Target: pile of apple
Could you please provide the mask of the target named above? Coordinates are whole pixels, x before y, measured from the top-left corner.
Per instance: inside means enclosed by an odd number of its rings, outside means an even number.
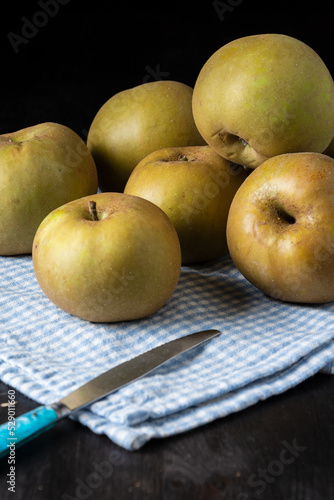
[[[86,144],[72,129],[56,123],[45,123],[0,136],[0,255],[31,254],[37,281],[47,297],[62,310],[89,321],[112,322],[144,318],[159,310],[171,297],[178,282],[182,265],[198,264],[218,258],[229,252],[236,266],[249,282],[267,295],[288,302],[321,303],[334,301],[334,82],[322,59],[306,44],[292,37],[278,34],[246,36],[228,43],[215,52],[202,67],[193,89],[185,84],[173,81],[159,81],[142,84],[113,95],[98,111],[90,127]]]

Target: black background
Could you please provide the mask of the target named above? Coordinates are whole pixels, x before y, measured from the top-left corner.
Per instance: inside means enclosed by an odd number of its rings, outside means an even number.
[[[46,121],[54,121],[69,126],[84,138],[96,113],[103,103],[119,91],[156,79],[168,79],[183,82],[193,87],[200,69],[213,52],[226,43],[236,38],[252,34],[271,32],[284,33],[300,39],[317,51],[333,74],[334,70],[333,46],[334,42],[333,26],[334,6],[332,2],[315,1],[309,2],[286,1],[214,0],[151,2],[126,0],[122,3],[97,0],[58,0],[37,0],[22,3],[10,3],[10,8],[1,11],[0,38],[0,66],[1,70],[0,89],[0,133],[12,132],[21,128]]]

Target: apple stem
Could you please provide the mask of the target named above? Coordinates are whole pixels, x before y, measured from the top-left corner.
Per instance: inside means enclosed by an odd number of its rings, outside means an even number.
[[[188,160],[185,154],[181,154],[178,156],[178,160],[181,161],[186,161]]]
[[[94,201],[89,201],[88,204],[89,212],[91,217],[93,221],[99,221],[96,209],[96,202]]]

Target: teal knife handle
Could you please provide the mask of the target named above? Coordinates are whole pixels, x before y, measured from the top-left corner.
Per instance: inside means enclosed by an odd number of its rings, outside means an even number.
[[[18,446],[27,440],[31,439],[42,432],[48,429],[58,421],[58,415],[55,410],[50,406],[40,406],[31,411],[17,417],[16,417],[14,421],[9,421],[1,425],[0,426],[0,458],[9,454]]]

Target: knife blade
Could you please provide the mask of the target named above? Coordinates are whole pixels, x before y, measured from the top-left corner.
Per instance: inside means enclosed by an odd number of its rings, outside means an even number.
[[[8,455],[10,451],[30,440],[50,428],[62,419],[87,406],[105,397],[119,389],[141,378],[166,362],[220,334],[220,330],[212,329],[197,332],[174,340],[157,347],[108,370],[75,390],[57,402],[49,405],[42,405],[1,425],[0,426],[0,458]]]

